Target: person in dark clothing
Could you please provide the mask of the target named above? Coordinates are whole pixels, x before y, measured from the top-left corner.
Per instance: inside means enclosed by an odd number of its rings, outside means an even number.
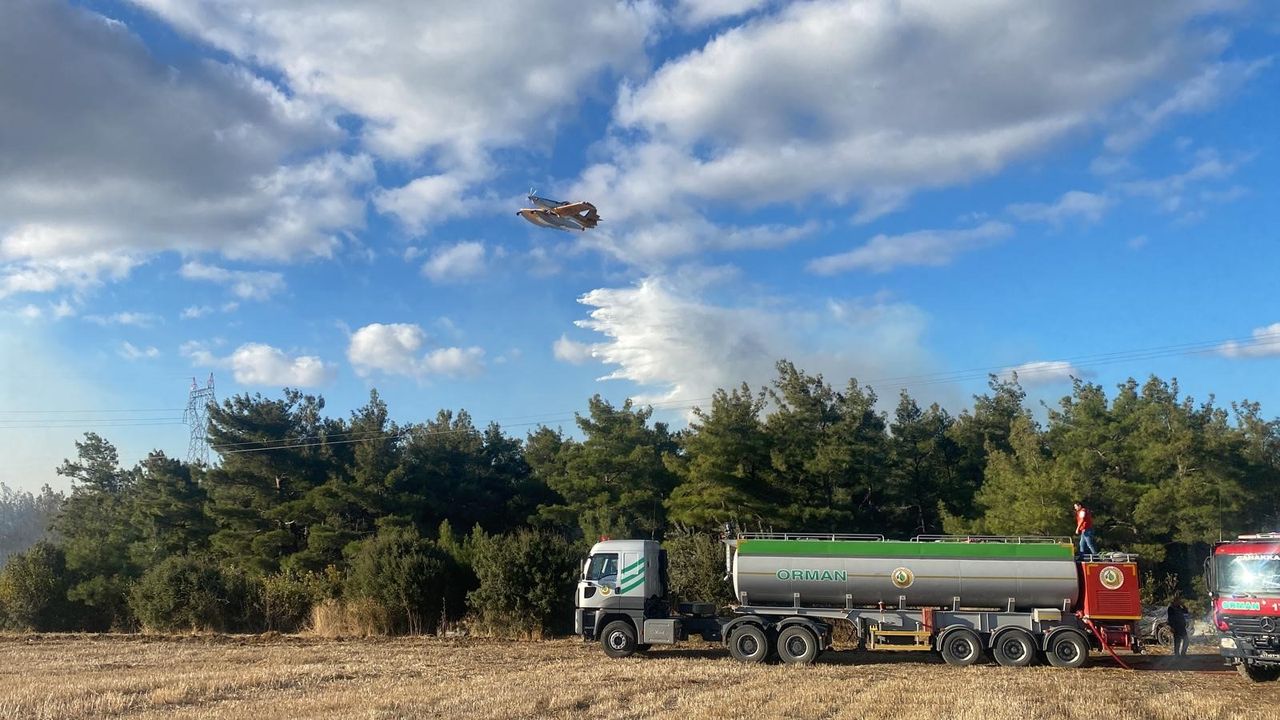
[[[1173,634],[1173,652],[1176,657],[1182,657],[1186,655],[1189,642],[1188,637],[1188,628],[1189,612],[1184,605],[1180,595],[1175,595],[1168,606],[1167,622]]]

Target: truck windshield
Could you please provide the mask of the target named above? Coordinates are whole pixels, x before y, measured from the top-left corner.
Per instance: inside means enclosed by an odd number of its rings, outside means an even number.
[[[1280,556],[1241,556],[1219,555],[1217,559],[1217,585],[1221,591],[1250,592],[1272,592],[1280,590]]]
[[[591,556],[586,579],[591,581],[610,582],[616,580],[618,556],[616,553],[604,553]]]

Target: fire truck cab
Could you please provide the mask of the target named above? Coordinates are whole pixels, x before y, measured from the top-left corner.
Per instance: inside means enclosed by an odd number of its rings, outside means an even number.
[[[1280,533],[1242,535],[1236,540],[1217,543],[1207,563],[1207,576],[1212,602],[1213,621],[1219,634],[1219,648],[1225,660],[1236,667],[1241,675],[1255,682],[1274,681],[1280,678]]]

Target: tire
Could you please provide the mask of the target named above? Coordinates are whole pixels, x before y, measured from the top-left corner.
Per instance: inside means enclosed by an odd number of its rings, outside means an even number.
[[[1156,629],[1155,636],[1156,643],[1163,646],[1173,646],[1174,634],[1171,628],[1167,625],[1161,625]]]
[[[607,656],[615,658],[622,658],[629,657],[637,651],[636,631],[630,622],[623,620],[616,620],[606,625],[601,635],[601,643],[603,650]]]
[[[1089,648],[1088,643],[1082,635],[1071,631],[1063,631],[1052,636],[1046,649],[1046,657],[1051,666],[1059,668],[1079,668],[1084,666],[1088,660]]]
[[[1241,676],[1253,682],[1271,682],[1280,679],[1280,666],[1265,666],[1247,663],[1248,662],[1241,662],[1236,666],[1237,670]]]
[[[806,665],[814,662],[819,652],[819,642],[815,635],[805,627],[799,626],[790,626],[780,632],[777,639],[777,653],[782,662],[788,664]]]
[[[764,662],[770,654],[771,644],[765,632],[759,627],[753,624],[744,624],[733,630],[728,639],[728,645],[731,656],[738,661],[754,664]]]
[[[1006,631],[998,635],[991,650],[993,657],[998,664],[1005,667],[1024,667],[1030,665],[1036,658],[1036,644],[1030,634],[1022,630],[1017,629]]]
[[[975,664],[982,658],[983,648],[979,637],[975,632],[966,628],[960,628],[946,633],[940,642],[939,651],[942,657],[948,664],[956,666],[967,666]]]

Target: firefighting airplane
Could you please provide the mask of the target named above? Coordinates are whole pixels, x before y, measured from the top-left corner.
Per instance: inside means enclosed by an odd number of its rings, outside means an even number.
[[[519,210],[516,214],[536,225],[567,231],[582,231],[595,227],[601,219],[594,205],[584,201],[568,203],[538,197],[531,191],[527,198],[534,207]]]

